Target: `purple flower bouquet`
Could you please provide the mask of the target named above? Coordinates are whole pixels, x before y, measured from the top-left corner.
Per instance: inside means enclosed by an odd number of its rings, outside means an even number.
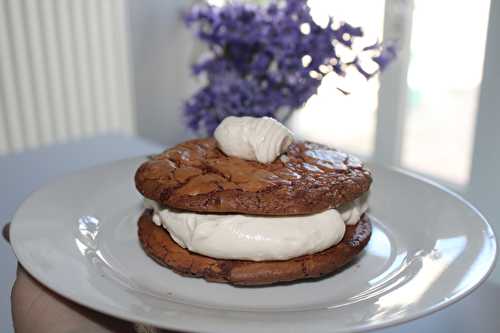
[[[350,49],[354,39],[364,37],[361,27],[354,27],[342,21],[334,25],[331,17],[326,27],[321,27],[312,19],[306,0],[287,0],[282,2],[273,2],[266,7],[237,3],[231,3],[221,7],[207,5],[195,6],[184,17],[186,24],[194,29],[198,38],[207,44],[210,56],[192,66],[195,75],[205,74],[208,82],[186,102],[183,110],[189,128],[211,135],[219,123],[227,116],[266,116],[285,121],[292,112],[303,105],[316,91],[324,75],[331,71],[343,77],[347,66],[355,66],[358,71],[368,79],[372,77],[385,67],[395,56],[395,49],[392,45],[384,46],[379,43],[366,47],[349,62],[343,62],[336,52],[336,45],[340,44]],[[363,54],[368,54],[379,69],[369,72],[364,69],[360,60]]]

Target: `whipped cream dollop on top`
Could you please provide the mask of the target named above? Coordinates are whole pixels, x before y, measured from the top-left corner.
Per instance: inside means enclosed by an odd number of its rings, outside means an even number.
[[[338,210],[332,209],[320,213],[304,216],[290,216],[278,217],[225,214],[203,214],[173,211],[159,205],[153,201],[145,199],[145,207],[154,209],[153,221],[157,226],[163,226],[178,245],[193,252],[219,259],[234,259],[258,261],[269,260],[285,260],[322,251],[340,242],[345,234],[346,223],[350,223],[357,216],[362,216],[368,205],[359,206],[355,201],[352,206],[343,208],[341,214]],[[359,222],[359,218],[354,223]]]
[[[237,157],[248,160],[254,160],[263,163],[270,163],[287,150],[288,146],[293,142],[293,134],[289,129],[274,119],[267,117],[256,118],[252,117],[239,117],[231,116],[225,118],[219,125],[214,132],[214,136],[220,149],[227,155]]]

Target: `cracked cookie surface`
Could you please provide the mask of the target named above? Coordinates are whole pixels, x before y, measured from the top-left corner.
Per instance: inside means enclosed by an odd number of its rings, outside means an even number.
[[[368,191],[372,180],[370,172],[356,157],[323,145],[309,142],[293,142],[286,153],[268,165],[224,155],[217,147],[215,139],[209,138],[188,141],[175,146],[143,163],[137,171],[135,177],[136,188],[145,196],[170,208],[200,212],[223,213],[235,213],[285,216],[317,213],[352,201]]]

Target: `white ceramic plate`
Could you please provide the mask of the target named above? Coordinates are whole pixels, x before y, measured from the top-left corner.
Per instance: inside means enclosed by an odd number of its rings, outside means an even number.
[[[401,172],[373,165],[374,180],[370,198],[370,213],[374,226],[372,238],[359,260],[338,274],[321,280],[266,287],[240,287],[206,282],[201,279],[182,277],[155,263],[142,252],[136,233],[136,221],[141,212],[141,199],[133,185],[133,175],[141,159],[132,159],[94,168],[65,178],[32,194],[16,213],[11,226],[11,242],[18,259],[31,274],[54,291],[76,302],[105,313],[132,321],[146,323],[159,327],[198,332],[282,332],[297,331],[320,332],[357,332],[407,321],[428,314],[462,298],[480,284],[492,269],[496,254],[496,242],[491,228],[476,209],[459,197],[443,188]]]

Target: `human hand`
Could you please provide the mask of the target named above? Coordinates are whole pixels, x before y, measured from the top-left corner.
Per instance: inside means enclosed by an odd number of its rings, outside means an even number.
[[[21,265],[18,265],[16,280],[12,289],[11,297],[12,313],[14,328],[16,333],[29,333],[33,332],[42,333],[77,333],[82,332],[109,333],[156,332],[156,330],[140,325],[135,325],[131,323],[102,314],[72,302],[58,295],[42,285],[32,277],[23,269]],[[3,229],[4,238],[8,241],[8,224]]]
[[[61,333],[94,332],[98,333],[125,332],[135,332],[133,324],[104,315],[73,303],[58,295],[43,286],[34,279],[18,264],[16,280],[13,287],[11,297],[13,322],[16,333],[27,333],[31,332],[48,333]]]

